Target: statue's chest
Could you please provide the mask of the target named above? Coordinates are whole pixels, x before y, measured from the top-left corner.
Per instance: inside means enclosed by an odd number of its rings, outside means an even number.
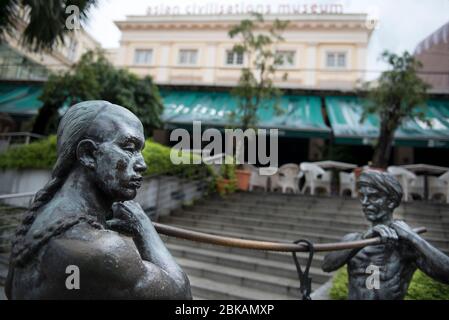
[[[357,273],[366,273],[368,268],[377,268],[381,273],[385,275],[397,272],[397,269],[400,265],[400,257],[398,249],[396,245],[392,244],[385,244],[387,245],[368,246],[361,250],[357,255],[353,257],[349,263],[349,267],[352,272]]]

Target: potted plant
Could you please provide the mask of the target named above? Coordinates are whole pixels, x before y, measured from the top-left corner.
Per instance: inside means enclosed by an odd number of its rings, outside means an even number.
[[[217,190],[220,195],[224,195],[235,191],[236,178],[234,165],[228,164],[222,164],[221,168],[220,169],[220,175],[221,176],[217,177],[216,182]]]
[[[247,170],[242,166],[239,166],[239,169],[236,169],[235,172],[236,177],[237,181],[237,186],[239,190],[246,191],[249,189],[249,184],[251,175],[251,171]]]

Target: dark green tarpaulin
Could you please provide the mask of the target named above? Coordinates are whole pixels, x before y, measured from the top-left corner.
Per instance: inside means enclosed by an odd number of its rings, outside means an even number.
[[[336,143],[341,144],[370,145],[374,144],[379,134],[379,117],[370,114],[362,124],[360,121],[363,111],[364,102],[361,98],[351,97],[326,97],[325,101],[327,113],[331,124]],[[397,146],[449,148],[449,101],[431,100],[427,102],[427,108],[424,109],[426,118],[432,125],[418,119],[411,119],[404,122],[400,128],[396,131],[394,143]]]
[[[164,107],[163,121],[174,127],[191,127],[193,121],[201,121],[202,127],[208,127],[225,128],[231,124],[231,113],[235,111],[237,106],[237,101],[231,94],[224,92],[203,92],[181,91],[162,91]],[[279,129],[279,136],[296,137],[321,137],[326,138],[330,136],[330,128],[326,126],[322,114],[320,98],[319,97],[287,95],[281,98],[279,105],[281,112],[276,112],[275,108],[269,103],[263,108],[259,108],[257,128],[275,129]]]
[[[20,115],[27,115],[32,116],[37,114],[39,110],[43,103],[38,99],[42,92],[42,85],[24,84],[4,83],[0,83],[0,113],[6,113]]]

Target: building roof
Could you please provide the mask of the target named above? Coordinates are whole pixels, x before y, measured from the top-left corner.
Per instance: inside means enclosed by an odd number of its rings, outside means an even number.
[[[162,26],[167,26],[171,28],[181,27],[182,28],[193,28],[210,26],[216,28],[229,28],[229,26],[234,25],[243,20],[252,18],[251,14],[228,14],[210,15],[200,14],[194,15],[180,14],[178,15],[138,15],[127,16],[125,20],[115,21],[115,23],[120,30],[131,29],[159,28]],[[283,21],[290,21],[288,28],[329,28],[333,29],[337,28],[364,29],[370,34],[373,30],[366,28],[367,14],[350,14],[342,13],[340,14],[286,14],[264,15],[265,22],[269,24],[276,19]]]
[[[416,48],[415,51],[415,55],[419,55],[423,53],[424,53],[430,49],[435,46],[440,46],[438,45],[444,44],[448,45],[448,49],[449,47],[449,22],[447,22],[447,23],[438,29],[419,43]]]

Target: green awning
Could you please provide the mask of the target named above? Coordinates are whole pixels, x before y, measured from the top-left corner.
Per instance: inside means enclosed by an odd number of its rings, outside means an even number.
[[[364,102],[361,98],[353,97],[325,97],[326,108],[334,135],[336,143],[341,144],[366,145],[373,145],[378,137],[379,133],[379,118],[375,115],[369,115],[366,120],[362,123],[359,123],[363,112],[363,106]],[[411,119],[403,123],[401,127],[397,129],[395,136],[394,145],[399,146],[422,147],[430,147],[449,148],[449,101],[445,101],[429,100],[427,104],[425,115],[432,125],[431,127],[424,121],[417,119]]]
[[[43,104],[39,99],[42,92],[42,85],[22,84],[4,83],[0,83],[0,112],[5,113],[19,115],[30,115],[28,116],[36,115]]]
[[[191,127],[194,121],[201,121],[203,128],[207,127],[224,128],[231,125],[231,113],[236,110],[237,105],[237,101],[230,93],[224,92],[203,92],[181,91],[162,91],[164,107],[163,120],[170,127]],[[317,137],[328,138],[330,135],[330,128],[326,126],[322,115],[320,97],[292,95],[285,95],[280,100],[280,105],[281,112],[277,113],[273,104],[268,102],[265,107],[258,110],[258,128],[273,129],[279,129],[279,136],[294,137]]]

